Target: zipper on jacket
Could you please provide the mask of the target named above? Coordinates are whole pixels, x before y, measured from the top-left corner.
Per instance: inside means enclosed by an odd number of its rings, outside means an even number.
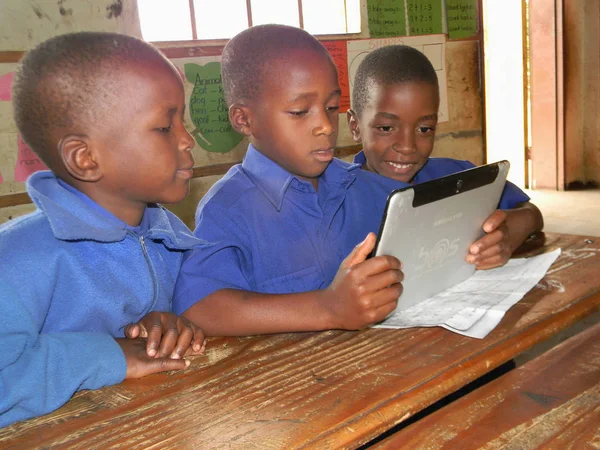
[[[157,301],[157,282],[153,267],[149,256],[144,237],[139,235],[139,241],[141,245],[143,253],[144,258],[147,264],[151,277],[153,290],[153,294],[151,306],[146,313],[146,314],[153,309]]]

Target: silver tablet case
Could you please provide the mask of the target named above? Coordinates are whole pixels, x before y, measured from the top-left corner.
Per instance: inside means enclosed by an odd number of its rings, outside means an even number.
[[[395,191],[389,196],[374,255],[393,255],[402,261],[404,275],[403,292],[399,299],[397,310],[403,310],[448,288],[466,279],[475,271],[475,267],[465,261],[469,246],[484,234],[482,226],[485,221],[497,208],[505,184],[509,166],[508,160],[481,166],[431,181]]]

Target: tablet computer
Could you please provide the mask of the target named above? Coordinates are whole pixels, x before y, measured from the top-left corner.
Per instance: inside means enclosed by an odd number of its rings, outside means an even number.
[[[510,166],[507,160],[470,169],[412,186],[395,190],[389,195],[373,255],[392,255],[402,261],[404,275],[403,292],[398,301],[397,311],[405,309],[446,289],[468,278],[475,270],[475,266],[466,262],[469,246],[484,234],[482,226],[486,219],[497,209]]]

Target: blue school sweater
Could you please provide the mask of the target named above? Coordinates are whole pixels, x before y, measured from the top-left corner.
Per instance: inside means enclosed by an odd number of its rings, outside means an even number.
[[[49,171],[33,173],[27,184],[29,193],[39,210],[0,226],[0,428],[16,421],[48,413],[64,404],[79,389],[93,389],[122,382],[126,373],[125,356],[113,337],[124,337],[124,326],[138,321],[151,311],[170,311],[174,286],[184,251],[201,243],[178,218],[158,205],[148,205],[140,227],[133,228],[128,226],[80,192],[61,182]]]

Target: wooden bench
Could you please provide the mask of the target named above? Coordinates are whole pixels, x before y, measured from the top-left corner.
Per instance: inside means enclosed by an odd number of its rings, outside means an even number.
[[[371,447],[377,449],[485,449],[512,448],[521,450],[543,448],[576,449],[600,448],[600,322],[527,363],[399,431]]]

